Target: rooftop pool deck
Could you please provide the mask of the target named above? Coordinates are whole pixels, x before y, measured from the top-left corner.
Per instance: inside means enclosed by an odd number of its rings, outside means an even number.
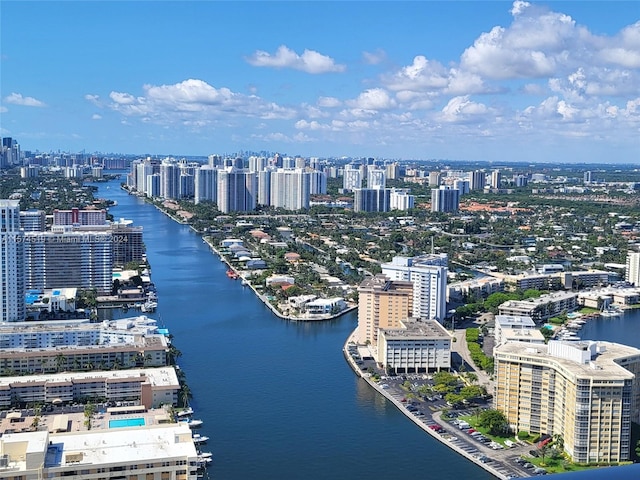
[[[137,426],[141,426],[145,425],[145,419],[141,417],[134,418],[114,419],[108,421],[109,428],[117,428]]]

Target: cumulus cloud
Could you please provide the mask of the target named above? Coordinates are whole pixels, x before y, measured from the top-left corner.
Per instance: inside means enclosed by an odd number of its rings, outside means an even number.
[[[317,105],[320,107],[330,108],[342,106],[342,102],[338,99],[334,97],[320,97],[317,101]]]
[[[367,110],[384,110],[392,108],[397,104],[389,95],[387,91],[381,88],[372,88],[374,89],[369,89],[361,93],[355,100],[351,100],[347,102],[348,106],[358,109]]]
[[[101,107],[102,105],[99,95],[87,94],[84,97],[84,99],[96,106]]]
[[[452,98],[442,110],[439,118],[445,122],[465,122],[475,120],[491,112],[491,110],[484,104],[471,101],[468,95],[466,96],[460,96]]]
[[[102,116],[98,114],[93,114],[91,118],[93,120],[98,120],[102,119]]]
[[[335,63],[335,60],[330,57],[313,50],[305,49],[301,56],[283,44],[277,50],[275,54],[271,54],[265,51],[259,50],[245,60],[250,64],[258,67],[289,68],[306,72],[306,73],[317,74],[333,72],[342,72],[346,70],[346,66]]]
[[[143,85],[144,94],[140,96],[135,96],[129,93],[112,91],[109,95],[111,102],[108,107],[130,117],[140,116],[144,121],[168,124],[179,121],[188,126],[198,126],[197,122],[207,120],[242,116],[266,119],[282,119],[293,118],[296,112],[292,108],[283,107],[275,103],[266,101],[255,95],[246,95],[235,92],[227,88],[216,88],[199,79],[189,79],[179,83],[167,85]]]
[[[45,107],[46,105],[45,103],[32,97],[26,96],[26,97],[19,93],[14,92],[4,98],[4,102],[15,105],[33,107]]]

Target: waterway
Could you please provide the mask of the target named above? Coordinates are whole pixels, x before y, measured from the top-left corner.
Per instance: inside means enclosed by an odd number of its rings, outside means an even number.
[[[109,211],[117,218],[127,218],[144,227],[144,237],[153,281],[158,289],[159,303],[157,311],[150,315],[166,326],[174,336],[174,344],[183,353],[178,362],[185,373],[193,395],[192,406],[203,423],[202,433],[212,438],[203,450],[212,451],[214,460],[209,470],[211,478],[218,480],[317,479],[386,479],[411,477],[437,479],[488,479],[492,476],[426,434],[352,372],[342,354],[342,345],[358,321],[355,311],[328,322],[291,322],[277,318],[242,283],[226,278],[224,265],[189,227],[176,223],[154,207],[120,189],[118,179],[107,183],[98,183],[98,196],[119,202]]]

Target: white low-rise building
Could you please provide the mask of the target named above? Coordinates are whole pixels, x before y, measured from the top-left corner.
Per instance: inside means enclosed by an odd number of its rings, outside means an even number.
[[[180,386],[174,367],[159,368],[82,372],[67,372],[54,374],[5,377],[0,377],[0,409],[5,409],[16,403],[24,404],[33,403],[58,403],[73,402],[82,399],[91,399],[105,401],[136,401],[149,408],[156,408],[162,405],[177,405]]]
[[[157,480],[163,479],[182,480],[195,480],[197,476],[197,464],[198,456],[189,426],[180,424],[167,424],[138,428],[121,428],[54,434],[44,431],[4,434],[0,439],[0,478],[8,480],[72,479],[93,480],[109,478]]]
[[[496,315],[495,318],[494,334],[495,338],[495,344],[499,345],[508,340],[505,337],[505,332],[509,330],[512,331],[523,330],[529,330],[537,331],[536,325],[532,318],[528,316],[500,315]],[[510,336],[513,336],[510,331]]]
[[[424,372],[443,369],[449,369],[451,365],[451,346],[452,338],[448,331],[438,322],[434,320],[417,321],[413,319],[408,319],[400,322],[401,328],[397,329],[380,329],[378,335],[377,363],[382,367],[397,373],[409,373]]]
[[[309,314],[313,315],[322,314],[333,314],[338,313],[346,308],[346,303],[342,297],[334,297],[336,298],[322,299],[317,299],[313,301],[309,302],[305,304],[305,311]]]

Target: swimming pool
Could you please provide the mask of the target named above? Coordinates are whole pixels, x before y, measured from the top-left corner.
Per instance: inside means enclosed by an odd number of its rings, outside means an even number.
[[[112,278],[120,278],[122,276],[121,273],[115,272],[113,273],[112,274]]]
[[[117,428],[135,426],[141,426],[145,425],[145,418],[128,418],[126,419],[121,419],[109,420],[109,428]]]

